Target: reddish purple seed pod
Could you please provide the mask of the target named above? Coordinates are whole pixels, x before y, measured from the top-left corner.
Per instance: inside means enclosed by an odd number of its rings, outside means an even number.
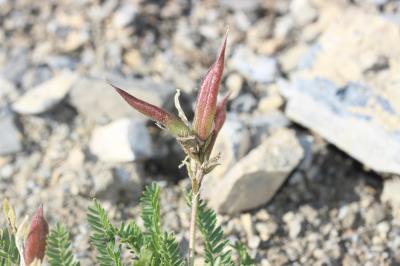
[[[197,99],[194,122],[193,123],[193,127],[199,138],[205,141],[209,136],[212,130],[215,115],[216,111],[216,105],[219,87],[223,72],[224,68],[224,60],[227,37],[226,34],[223,43],[216,61],[210,68],[204,78],[201,84]]]
[[[218,103],[216,110],[216,114],[214,120],[214,128],[213,133],[214,131],[215,135],[220,131],[226,119],[226,107],[227,101],[230,95],[229,93],[228,95],[226,95],[220,103]]]
[[[46,243],[47,237],[49,230],[48,224],[43,215],[43,205],[41,205],[36,211],[32,218],[30,228],[27,239],[26,238],[24,249],[24,255],[25,265],[29,265],[36,259],[43,260],[45,253]]]
[[[137,98],[133,96],[121,89],[111,84],[127,103],[132,107],[141,113],[164,126],[168,130],[175,136],[185,136],[189,134],[190,130],[179,118],[172,114],[158,107]]]
[[[210,155],[212,150],[219,132],[221,129],[226,119],[226,107],[227,101],[230,95],[231,94],[227,94],[220,103],[218,103],[214,120],[214,125],[212,138],[207,148],[207,152],[206,153],[208,158]]]

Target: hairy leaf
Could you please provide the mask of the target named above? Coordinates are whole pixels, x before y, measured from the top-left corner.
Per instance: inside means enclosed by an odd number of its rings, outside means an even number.
[[[91,242],[95,247],[97,251],[97,259],[101,266],[106,266],[115,265],[117,266],[122,265],[120,247],[116,245],[115,237],[117,229],[113,226],[109,220],[105,211],[97,200],[93,200],[93,205],[88,208],[87,215],[87,219],[89,224],[92,231],[90,238]]]
[[[70,238],[69,233],[62,224],[58,223],[51,231],[48,237],[47,242],[46,256],[48,257],[48,261],[51,266],[77,266],[81,264],[74,258],[72,251]]]

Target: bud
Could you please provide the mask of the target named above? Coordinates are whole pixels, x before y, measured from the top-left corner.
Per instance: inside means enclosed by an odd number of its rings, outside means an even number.
[[[49,231],[48,224],[43,215],[43,205],[41,205],[36,211],[32,219],[29,231],[27,238],[25,242],[24,251],[24,255],[25,265],[29,265],[36,259],[43,260],[45,254],[46,242],[47,236]]]
[[[215,115],[216,111],[216,105],[219,87],[224,67],[224,60],[225,50],[227,38],[227,34],[226,34],[218,56],[216,61],[210,68],[204,78],[201,84],[197,99],[194,122],[193,125],[195,131],[200,139],[205,140],[208,138],[212,130]]]
[[[166,128],[169,132],[175,136],[180,137],[189,135],[191,131],[190,130],[181,119],[174,115],[158,107],[146,102],[139,99],[133,96],[121,89],[111,84],[116,90],[124,99],[128,104],[141,113],[153,120],[159,123]]]

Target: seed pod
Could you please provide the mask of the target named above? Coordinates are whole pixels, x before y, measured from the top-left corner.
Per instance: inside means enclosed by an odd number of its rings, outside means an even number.
[[[212,149],[214,145],[219,132],[221,129],[226,119],[226,107],[227,101],[230,95],[231,94],[227,94],[220,103],[218,103],[214,120],[214,126],[212,134],[213,134],[210,142],[208,146],[207,147],[207,151],[206,153],[208,158],[210,156]]]
[[[227,38],[226,34],[218,56],[216,61],[210,68],[204,78],[201,84],[197,99],[194,122],[193,123],[193,127],[199,138],[205,141],[209,136],[212,130],[215,115],[216,111],[216,105],[219,87],[223,72],[224,68],[224,57]]]
[[[137,98],[133,96],[121,89],[111,84],[116,90],[123,98],[128,104],[141,113],[165,127],[171,134],[177,137],[187,136],[190,134],[191,130],[187,127],[183,121],[176,116],[158,107]]]
[[[31,264],[35,259],[43,260],[45,254],[46,242],[47,237],[49,230],[48,224],[43,215],[43,205],[41,205],[36,211],[32,218],[28,236],[25,242],[24,251],[24,259],[27,266]]]

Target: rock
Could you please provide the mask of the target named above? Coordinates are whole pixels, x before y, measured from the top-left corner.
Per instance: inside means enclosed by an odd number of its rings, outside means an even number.
[[[349,8],[340,12],[340,20],[334,16],[328,20],[324,14],[321,18],[325,22],[324,26],[327,30],[321,35],[317,43],[313,45],[298,67],[298,71],[293,74],[290,85],[282,87],[282,93],[286,95],[288,101],[286,113],[292,120],[316,132],[333,144],[369,168],[377,172],[400,174],[400,95],[398,75],[400,71],[400,47],[395,43],[400,43],[400,35],[398,31],[398,24],[377,15],[364,13],[355,9]],[[385,43],[380,40],[381,36],[385,36]]]
[[[136,15],[138,12],[138,8],[136,5],[130,4],[123,4],[119,9],[115,11],[112,22],[115,27],[118,28],[122,28],[127,26],[134,20]]]
[[[291,238],[295,238],[301,233],[303,220],[304,220],[302,216],[299,215],[292,212],[287,212],[283,217],[283,219],[286,224],[288,228],[289,235]]]
[[[244,93],[246,94],[243,94],[234,99],[231,105],[231,109],[236,112],[243,113],[248,113],[252,111],[256,106],[257,105],[257,101],[253,95],[249,93]]]
[[[252,235],[248,240],[248,244],[249,248],[253,249],[257,249],[261,241],[260,237],[256,235]]]
[[[258,146],[234,165],[230,169],[222,179],[217,182],[213,189],[215,193],[211,195],[209,202],[210,206],[222,213],[235,213],[257,207],[269,201],[274,195],[303,157],[303,151],[300,144],[293,131],[282,129],[275,132]]]
[[[314,21],[318,16],[318,11],[313,7],[311,2],[309,1],[311,0],[292,0],[290,4],[290,11],[297,25],[302,26],[304,26]]]
[[[277,77],[279,73],[278,66],[277,62],[275,58],[262,55],[257,55],[245,46],[239,46],[235,51],[232,57],[231,62],[233,68],[250,80],[262,83],[270,83],[274,81]]]
[[[254,235],[253,228],[252,219],[250,214],[249,213],[245,213],[240,216],[240,220],[242,225],[242,227],[246,234],[248,239],[249,239]]]
[[[370,0],[368,1],[375,5],[379,6],[387,4],[389,1],[390,0]]]
[[[0,71],[0,76],[4,77],[11,81],[15,83],[18,83],[26,70],[28,69],[29,65],[28,54],[28,50],[24,49],[17,49],[13,54],[9,55],[9,57],[8,61]]]
[[[229,75],[226,80],[226,85],[228,89],[231,94],[230,98],[236,98],[240,93],[241,89],[243,85],[243,79],[240,75],[236,73],[233,73]]]
[[[65,40],[61,41],[60,42],[60,48],[65,52],[72,52],[80,48],[86,43],[90,40],[90,33],[86,30],[82,30],[78,31],[74,30],[68,33]]]
[[[274,33],[274,37],[283,39],[288,37],[292,32],[294,28],[295,24],[295,23],[294,19],[290,16],[283,16],[277,18],[275,24]]]
[[[214,157],[221,153],[221,157],[219,161],[220,165],[214,169],[211,176],[204,178],[202,193],[204,192],[203,196],[207,198],[211,195],[208,194],[216,190],[214,188],[218,179],[213,177],[222,177],[250,150],[250,134],[248,129],[238,116],[233,114],[228,113],[226,121],[217,138],[211,157]]]
[[[130,68],[134,70],[140,68],[143,64],[141,55],[139,50],[135,49],[131,49],[124,54],[124,61]]]
[[[101,121],[115,119],[128,116],[135,116],[136,118],[145,119],[145,117],[139,113],[135,111],[126,103],[121,98],[109,84],[105,80],[90,78],[81,78],[72,89],[70,95],[70,101],[78,110],[83,115],[90,120],[98,122]],[[110,79],[112,83],[141,99],[149,102],[157,106],[162,106],[175,92],[172,86],[166,82],[162,84],[145,79],[124,79],[114,77]]]
[[[126,118],[122,118],[107,125],[98,127],[94,129],[89,145],[91,152],[97,156],[100,160],[110,162],[126,162],[149,158],[153,153],[150,136],[144,122],[139,120],[131,120]]]
[[[248,12],[255,11],[260,7],[261,1],[259,0],[248,1],[234,0],[219,0],[220,5],[223,7],[235,10],[235,11]]]
[[[262,113],[266,113],[275,111],[282,107],[282,106],[284,103],[283,97],[278,94],[274,94],[267,97],[264,97],[259,101],[257,111],[261,112]]]
[[[274,130],[285,127],[289,126],[290,122],[288,118],[280,111],[271,111],[273,112],[266,113],[256,114],[249,116],[245,119],[246,123],[250,130],[251,140],[252,145],[258,145]]]
[[[257,224],[255,226],[257,232],[260,237],[262,241],[268,241],[273,234],[278,230],[278,226],[274,221],[270,220],[271,221],[255,223]]]
[[[13,82],[9,81],[9,80],[0,76],[0,100],[4,99],[11,96],[11,97],[15,95],[17,92],[16,87]],[[1,106],[1,102],[0,104]]]
[[[376,225],[380,222],[385,219],[385,211],[381,204],[375,203],[369,208],[368,208],[364,214],[364,218],[367,225],[371,225],[375,226]]]
[[[339,87],[330,81],[321,79],[309,80],[295,79],[289,86],[283,85],[283,92],[289,101],[285,110],[288,117],[298,123],[318,133],[328,141],[347,153],[354,158],[376,171],[386,173],[395,173],[400,174],[400,140],[399,136],[400,130],[400,116],[387,99],[374,93],[368,88],[358,84],[350,83],[344,87]],[[369,107],[370,103],[374,103],[374,107]],[[394,120],[399,120],[398,124]]]
[[[394,208],[398,208],[400,205],[400,194],[397,192],[400,191],[400,178],[397,177],[397,178],[385,180],[383,186],[383,190],[381,195],[381,199],[383,202],[387,202],[391,204]]]
[[[9,117],[4,117],[6,118],[0,118],[0,155],[3,155],[12,154],[22,150],[22,145],[21,143],[22,137],[19,131],[15,125],[13,119]]]
[[[108,200],[116,202],[121,201],[121,200],[126,201],[137,200],[141,194],[142,188],[140,171],[136,165],[130,165],[129,169],[127,169],[120,167],[113,169],[103,170],[94,173],[93,179],[94,183],[93,192],[96,198]]]
[[[309,50],[309,46],[305,44],[298,44],[293,47],[292,47],[285,51],[280,55],[278,59],[280,63],[283,72],[287,73],[296,69],[301,59],[306,55],[308,50]]]
[[[78,78],[76,74],[71,72],[64,72],[45,82],[40,84],[28,91],[12,105],[14,111],[20,114],[27,114],[31,115],[43,113],[51,109],[63,100],[71,88],[74,83]]]

